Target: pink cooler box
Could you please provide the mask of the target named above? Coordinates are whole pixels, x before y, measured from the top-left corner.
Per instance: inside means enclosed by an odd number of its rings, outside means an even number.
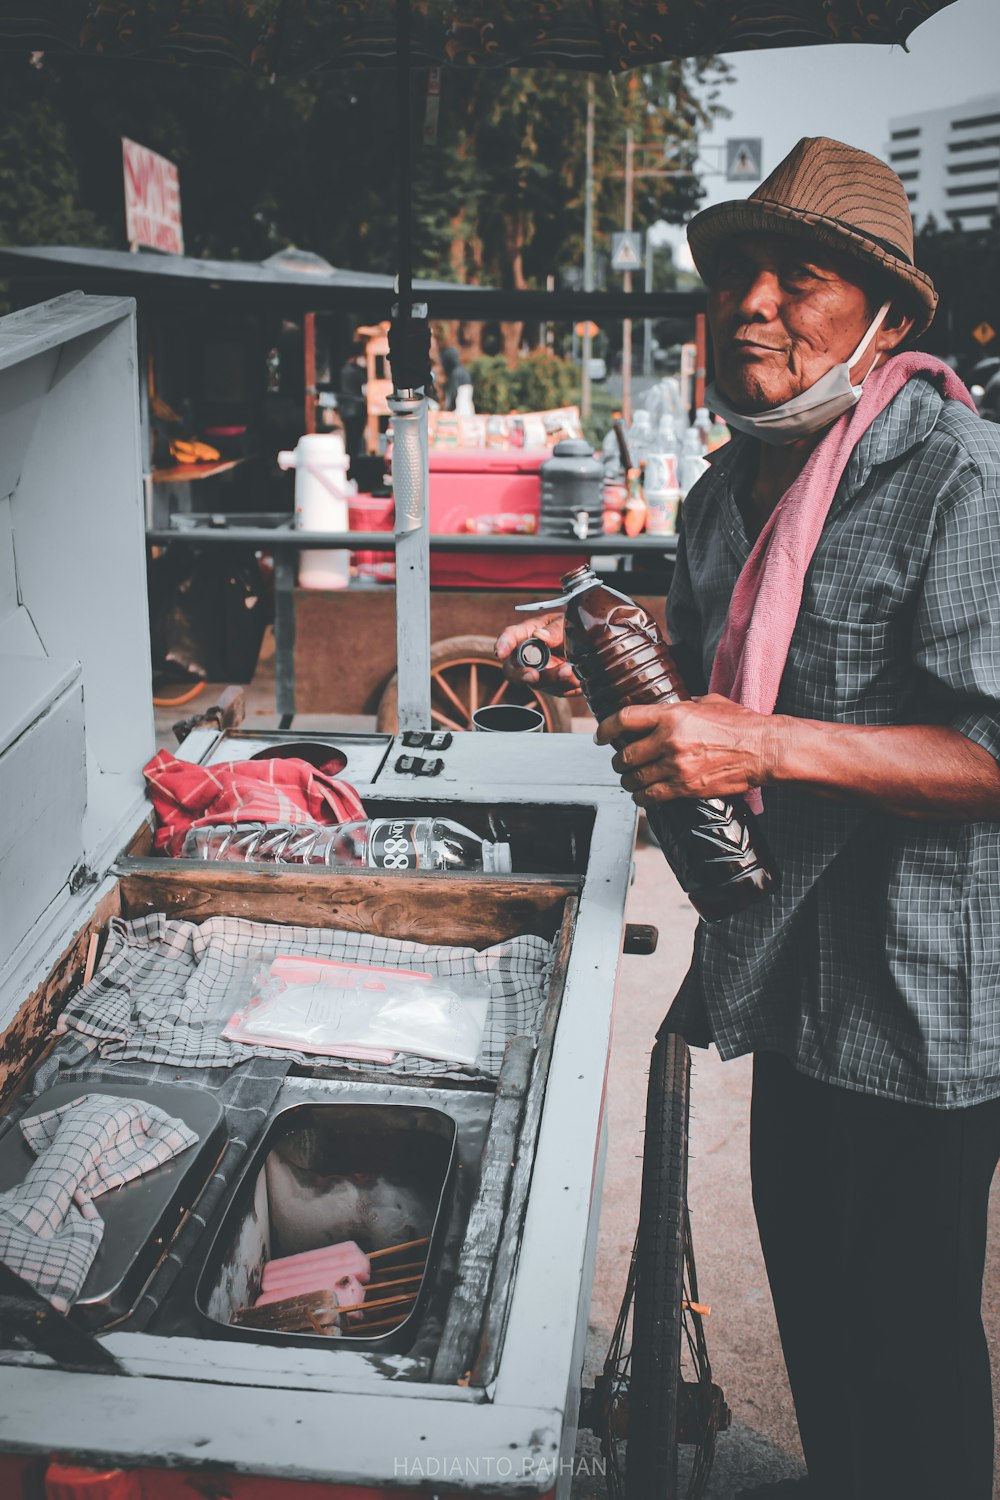
[[[394,503],[392,498],[375,497],[369,494],[358,494],[349,501],[349,528],[353,531],[380,531],[391,532],[394,524]],[[366,550],[351,553],[351,563],[358,577],[383,582],[392,582],[395,578],[395,555],[393,551],[379,552]]]
[[[549,449],[515,450],[464,449],[430,451],[429,519],[431,533],[467,533],[470,518],[508,513],[540,516],[540,465],[550,456]],[[487,552],[453,554],[431,551],[431,585],[457,587],[553,588],[559,585],[562,575],[577,566],[581,559],[573,554],[496,555]]]

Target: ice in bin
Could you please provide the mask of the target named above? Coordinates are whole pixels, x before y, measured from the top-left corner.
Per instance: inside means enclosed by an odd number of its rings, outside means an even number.
[[[209,1250],[196,1290],[197,1309],[218,1337],[221,1325],[230,1336],[258,1342],[313,1345],[327,1334],[291,1332],[234,1325],[232,1319],[240,1310],[252,1307],[261,1291],[264,1266],[271,1260],[353,1240],[373,1261],[364,1300],[384,1303],[358,1321],[345,1322],[344,1336],[329,1346],[402,1350],[413,1342],[440,1253],[456,1142],[456,1121],[443,1111],[423,1106],[331,1103],[292,1106],[278,1115],[238,1182],[231,1203]],[[397,1253],[395,1247],[414,1244],[414,1248]],[[380,1293],[379,1287],[390,1280],[395,1284]]]

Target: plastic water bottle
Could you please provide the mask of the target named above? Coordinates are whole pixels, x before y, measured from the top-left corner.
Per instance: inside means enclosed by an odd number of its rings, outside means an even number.
[[[357,489],[346,478],[349,462],[341,433],[307,434],[300,438],[295,449],[278,453],[278,466],[284,470],[295,469],[295,527],[302,530],[345,532],[349,529],[349,501]],[[347,587],[350,580],[350,554],[348,550],[328,550],[302,551],[299,563],[299,583],[303,588],[336,589]]]
[[[661,416],[657,427],[653,450],[659,453],[670,454],[679,459],[681,451],[681,441],[679,436],[675,419],[671,413],[666,413]]]
[[[679,483],[682,496],[686,496],[695,483],[710,466],[704,455],[701,438],[696,429],[692,427],[686,432],[679,467]]]
[[[652,424],[649,412],[640,408],[635,411],[627,434],[628,446],[633,467],[641,467],[651,449],[653,438]]]
[[[423,817],[412,819],[372,819],[333,825],[274,823],[222,824],[192,827],[185,836],[182,858],[229,862],[261,862],[288,865],[323,866],[336,869],[450,871],[478,871],[507,874],[511,869],[510,844],[485,840],[458,823],[443,818]]]
[[[689,697],[679,670],[655,620],[629,597],[603,583],[586,565],[563,577],[562,584],[566,596],[564,647],[595,718],[600,722],[630,704],[676,703]],[[753,816],[741,795],[714,798],[680,799],[652,804],[646,808],[648,822],[677,878],[701,916],[710,922],[725,918],[768,896],[777,886],[779,875]]]
[[[669,450],[661,450],[658,439],[655,448],[647,457],[644,476],[644,496],[647,508],[646,523],[646,532],[658,534],[671,534],[676,531],[678,511],[682,496],[678,476],[678,466],[676,453]]]

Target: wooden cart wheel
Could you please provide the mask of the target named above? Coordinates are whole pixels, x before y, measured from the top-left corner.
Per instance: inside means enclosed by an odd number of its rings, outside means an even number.
[[[532,687],[511,682],[505,675],[495,656],[493,638],[464,636],[445,639],[433,644],[430,651],[432,724],[437,729],[466,730],[472,728],[472,714],[479,708],[499,703],[528,705],[540,711],[545,719],[544,730],[548,732],[569,732],[572,726],[571,707],[565,699],[534,691]],[[394,734],[397,729],[398,701],[398,681],[395,672],[385,687],[377,712],[377,730]]]

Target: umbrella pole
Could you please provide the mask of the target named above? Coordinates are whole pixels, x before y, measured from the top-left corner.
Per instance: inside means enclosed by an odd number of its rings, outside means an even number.
[[[395,502],[396,562],[396,611],[399,732],[431,729],[430,689],[429,533],[428,520],[429,471],[426,386],[430,378],[425,308],[414,309],[412,298],[411,194],[412,190],[410,58],[410,0],[396,0],[397,34],[398,236],[398,300],[390,333],[390,364],[395,388],[388,404],[392,413],[393,439],[392,477]],[[425,324],[419,335],[413,313],[420,313]]]

